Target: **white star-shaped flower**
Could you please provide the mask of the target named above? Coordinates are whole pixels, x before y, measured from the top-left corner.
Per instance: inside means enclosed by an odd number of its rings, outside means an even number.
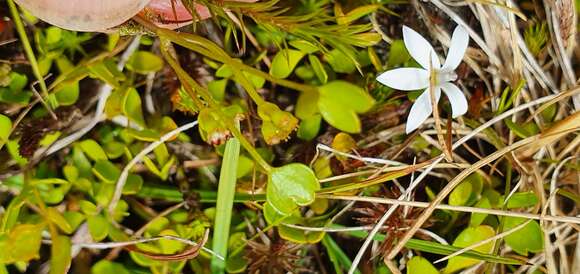
[[[458,78],[454,71],[461,62],[468,45],[469,40],[469,36],[466,30],[462,26],[457,26],[454,31],[451,39],[451,43],[447,58],[442,66],[439,59],[431,44],[425,38],[415,31],[407,26],[403,26],[403,38],[405,46],[410,54],[422,68],[400,68],[387,71],[381,74],[377,77],[377,81],[394,89],[403,90],[417,90],[424,89],[424,92],[417,98],[410,111],[406,127],[406,132],[409,133],[418,128],[432,113],[432,106],[431,102],[430,89],[433,88],[436,100],[438,103],[441,93],[441,89],[447,96],[451,104],[453,119],[466,113],[468,106],[466,98],[462,91],[452,82]],[[430,86],[434,83],[434,87]]]

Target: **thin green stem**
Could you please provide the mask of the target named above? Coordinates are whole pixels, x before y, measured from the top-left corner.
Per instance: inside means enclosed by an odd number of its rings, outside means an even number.
[[[24,25],[21,19],[17,8],[13,0],[9,0],[7,1],[12,16],[15,24],[15,26],[21,40],[23,47],[31,66],[32,71],[38,82],[41,90],[42,96],[46,98],[49,96],[47,87],[43,77],[41,73],[34,53],[32,47],[28,38],[25,30]],[[49,106],[53,108],[57,105],[53,100],[49,100]]]

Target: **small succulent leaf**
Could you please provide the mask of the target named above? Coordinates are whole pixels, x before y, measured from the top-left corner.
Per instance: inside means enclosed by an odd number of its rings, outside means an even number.
[[[356,70],[356,66],[354,60],[350,57],[346,55],[342,50],[334,49],[324,55],[325,60],[331,67],[334,72],[341,73],[351,73]]]
[[[164,64],[162,59],[158,56],[150,52],[146,51],[138,51],[133,53],[127,62],[126,66],[129,70],[134,71],[141,74],[146,74],[159,71],[162,69]]]
[[[297,136],[301,139],[309,141],[315,139],[318,134],[321,125],[322,117],[320,114],[316,114],[309,117],[301,119],[299,127],[298,126]]]
[[[485,219],[486,217],[487,219],[488,214],[482,213],[472,213],[470,219],[470,223],[469,223],[471,227],[476,227],[482,224]],[[475,207],[480,208],[490,209],[491,208],[491,204],[488,198],[484,197],[478,201],[475,205]]]
[[[304,92],[299,95],[294,112],[297,118],[304,119],[310,117],[319,113],[317,102],[318,102],[319,94],[316,92]]]
[[[533,220],[522,228],[504,237],[505,243],[520,255],[527,256],[529,252],[535,253],[543,251],[544,245],[544,236],[541,228],[537,221]],[[504,230],[509,230],[529,220],[523,218],[509,217],[505,217]]]
[[[91,269],[91,274],[108,274],[112,273],[119,274],[130,274],[130,273],[121,263],[113,262],[105,259],[96,263]]]
[[[510,209],[517,208],[522,208],[535,206],[539,201],[538,197],[537,196],[534,192],[530,191],[531,192],[517,192],[510,196],[508,201],[506,207]]]
[[[323,118],[331,125],[336,128],[342,131],[350,133],[359,133],[361,130],[361,124],[356,112],[346,110],[343,105],[334,101],[330,100],[322,101],[322,100],[318,103],[321,114]]]
[[[10,118],[4,115],[0,114],[0,143],[3,143],[8,141],[8,138],[12,129],[12,122]]]
[[[369,95],[360,87],[345,81],[333,81],[325,85],[319,87],[319,93],[318,106],[323,118],[333,126],[343,131],[350,133],[358,133],[361,129],[360,121],[356,113],[363,113],[371,109],[375,102],[373,98]]]
[[[108,159],[106,154],[105,152],[99,144],[95,141],[91,139],[88,139],[81,142],[80,143],[80,147],[85,154],[94,161],[104,160]]]
[[[292,72],[296,66],[304,56],[303,52],[296,50],[289,49],[285,49],[279,51],[274,57],[272,61],[272,65],[270,70],[270,74],[274,77],[282,79],[288,77]]]
[[[78,99],[80,90],[78,81],[75,82],[60,84],[56,90],[55,88],[54,95],[60,106],[69,106],[75,104]]]
[[[95,215],[93,216],[89,216],[87,217],[87,221],[89,232],[93,240],[98,242],[104,239],[107,237],[109,229],[109,223],[105,217],[101,215]]]
[[[460,247],[460,248],[467,247],[492,237],[496,234],[493,228],[489,226],[482,225],[482,226],[473,227],[469,227],[462,231],[456,238],[453,243],[453,246]],[[443,273],[453,273],[461,269],[477,264],[480,260],[460,256],[456,256],[449,259],[448,263]],[[492,251],[493,247],[493,242],[490,242],[479,246],[473,249],[476,251],[484,253],[488,253]]]
[[[7,235],[0,236],[0,246],[1,250],[8,250],[11,252],[0,252],[0,263],[4,264],[8,264],[22,261],[27,262],[32,259],[38,258],[42,238],[41,234],[43,227],[42,225],[21,224],[13,227]]]
[[[277,225],[281,222],[287,217],[291,215],[289,214],[285,214],[281,213],[278,209],[274,208],[267,200],[263,208],[264,217],[268,224]]]
[[[407,274],[438,274],[439,272],[428,260],[420,256],[413,256],[407,263]]]
[[[225,96],[226,87],[228,82],[228,79],[222,79],[220,80],[214,80],[209,82],[207,86],[207,87],[211,94],[214,99],[218,101],[223,101]]]
[[[92,170],[94,175],[98,177],[100,179],[105,183],[112,184],[116,182],[119,177],[121,173],[121,171],[116,165],[111,162],[107,160],[100,160],[95,163],[95,164]]]
[[[49,274],[57,274],[68,273],[72,261],[71,250],[72,247],[70,238],[63,235],[59,235],[52,239],[51,251],[50,270]]]
[[[141,99],[136,89],[134,88],[130,88],[125,90],[123,102],[122,109],[123,114],[132,122],[136,123],[141,126],[145,126],[145,122],[144,117],[142,111]]]

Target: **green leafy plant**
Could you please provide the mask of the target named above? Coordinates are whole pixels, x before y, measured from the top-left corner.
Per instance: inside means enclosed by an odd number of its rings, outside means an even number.
[[[76,32],[49,25],[53,20],[34,7],[24,11],[11,0],[0,4],[12,17],[0,19],[0,249],[0,273],[24,273],[48,267],[53,274],[75,271],[134,273],[319,273],[455,273],[464,271],[509,273],[519,271],[572,272],[570,262],[576,238],[572,227],[580,222],[571,209],[580,199],[574,179],[578,170],[577,147],[578,114],[573,106],[579,90],[574,84],[576,44],[569,39],[574,32],[573,7],[565,3],[544,7],[528,1],[472,10],[459,1],[452,14],[445,3],[402,3],[394,1],[278,1],[239,1],[173,0],[143,1],[144,9],[120,26],[93,33]],[[70,23],[100,19],[98,11],[80,19],[79,5],[62,5],[62,16]]]

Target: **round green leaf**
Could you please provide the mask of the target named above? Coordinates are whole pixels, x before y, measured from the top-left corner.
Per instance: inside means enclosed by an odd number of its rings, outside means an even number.
[[[116,181],[119,177],[121,173],[120,169],[114,164],[107,160],[101,160],[97,161],[93,168],[93,173],[100,179],[104,182],[107,183],[115,183]]]
[[[127,177],[126,183],[123,189],[122,193],[126,195],[129,195],[138,193],[141,188],[143,184],[143,180],[141,176],[134,174],[129,174]]]
[[[349,110],[339,103],[331,99],[322,100],[322,97],[318,104],[320,112],[325,120],[331,125],[336,128],[345,132],[352,133],[359,133],[361,130],[361,124],[356,112]]]
[[[325,58],[335,72],[342,73],[351,73],[355,71],[356,67],[354,61],[342,51],[337,49],[333,49],[325,55]]]
[[[97,215],[93,216],[88,216],[87,218],[87,222],[89,230],[89,232],[94,241],[98,242],[102,240],[108,235],[109,225],[109,224],[106,218],[101,215]]]
[[[32,259],[39,257],[39,251],[41,243],[41,238],[42,226],[38,225],[24,224],[15,226],[6,237],[0,237],[0,247],[3,250],[8,250],[11,252],[0,252],[0,263],[7,264],[22,261],[26,262]]]
[[[541,227],[536,220],[530,222],[522,228],[504,237],[505,242],[516,252],[524,256],[527,256],[529,251],[530,252],[534,253],[542,251],[544,246],[543,237],[543,233]],[[509,230],[521,224],[528,220],[523,218],[507,217],[506,216],[505,221],[504,230]]]
[[[515,193],[509,197],[509,199],[507,202],[507,208],[522,208],[535,206],[538,202],[538,198],[536,194],[534,192],[530,191],[531,192],[521,192]]]
[[[317,103],[319,99],[318,93],[314,92],[302,92],[298,98],[295,108],[295,114],[297,118],[304,119],[310,117],[319,113],[318,107]]]
[[[277,210],[268,202],[267,201],[264,205],[263,209],[264,217],[267,223],[277,225],[287,217],[290,215],[283,214]]]
[[[255,164],[253,160],[245,156],[241,155],[238,159],[237,169],[236,174],[236,178],[241,178],[249,174],[255,168]]]
[[[487,218],[488,214],[482,213],[472,213],[471,215],[470,222],[470,226],[474,227],[479,225]],[[479,200],[475,206],[475,207],[480,208],[487,208],[487,209],[491,208],[491,204],[488,198],[484,197]]]
[[[10,118],[4,115],[0,114],[0,142],[2,142],[2,143],[7,141],[12,128],[12,123]]]
[[[467,228],[460,233],[453,242],[453,246],[460,247],[460,248],[467,247],[485,240],[494,236],[495,232],[493,228],[489,226],[482,225],[477,227],[471,227]],[[453,273],[461,269],[477,264],[480,260],[458,256],[456,256],[449,259],[448,264],[443,273]],[[478,246],[473,250],[485,253],[489,253],[493,248],[493,242],[490,242],[483,245]]]
[[[213,98],[217,100],[218,101],[223,101],[224,99],[227,83],[228,83],[228,79],[223,79],[219,80],[215,80],[211,81],[207,84],[207,87],[211,94]]]
[[[98,214],[98,209],[96,205],[90,202],[85,200],[81,200],[79,203],[80,208],[83,213],[87,215],[93,216]]]
[[[104,149],[107,155],[110,159],[114,159],[118,158],[122,156],[124,152],[125,146],[122,142],[112,141],[104,143]]]
[[[343,131],[351,133],[356,133],[360,132],[361,128],[360,122],[356,113],[363,113],[369,110],[375,103],[374,99],[369,95],[359,86],[343,81],[338,80],[319,87],[319,95],[318,105],[320,112],[325,120],[333,126]]]
[[[320,190],[320,185],[313,171],[308,167],[302,164],[293,163],[278,168],[274,168],[269,175],[266,198],[273,208],[284,215],[290,215],[297,207],[308,205],[314,201],[315,197],[315,191]]]
[[[107,156],[105,152],[99,144],[95,141],[91,139],[88,139],[81,142],[80,146],[83,152],[90,158],[95,161],[102,160],[108,160]]]
[[[55,92],[55,96],[60,106],[68,106],[74,104],[77,100],[79,96],[79,83],[77,82],[73,82],[71,83],[63,84],[58,86],[58,88]]]
[[[278,231],[281,238],[293,242],[302,244],[307,243],[312,244],[321,241],[325,234],[325,232],[321,231],[307,231],[303,229],[298,229],[282,225],[278,227]]]
[[[319,87],[320,95],[320,100],[332,100],[358,113],[363,113],[371,109],[375,102],[373,98],[362,88],[358,86],[348,82],[340,80],[336,80]]]
[[[308,141],[313,139],[317,136],[320,129],[321,121],[321,115],[314,115],[312,116],[301,120],[298,130],[297,135],[300,139],[307,140],[309,140]]]
[[[112,273],[119,274],[130,274],[130,273],[122,264],[114,262],[112,262],[108,260],[102,260],[98,262],[91,268],[91,274],[108,274]]]
[[[468,206],[472,205],[477,202],[480,197],[483,188],[484,180],[480,174],[475,173],[470,175],[461,182],[453,191],[450,195],[449,200],[449,205],[456,205],[461,206],[465,205]]]
[[[285,49],[279,51],[273,59],[272,64],[270,71],[271,75],[277,78],[285,78],[289,76],[292,72],[298,63],[303,57],[305,55],[301,51],[289,49]]]
[[[63,217],[67,220],[67,223],[69,223],[73,230],[73,231],[77,229],[85,219],[85,216],[81,213],[77,211],[67,211],[63,213]]]
[[[410,259],[407,263],[407,274],[437,274],[439,273],[437,269],[426,259],[420,256],[414,256],[414,257]]]
[[[236,255],[238,256],[231,256],[226,259],[226,265],[225,270],[226,268],[227,273],[242,273],[246,270],[248,263],[247,259],[245,257],[241,255]]]
[[[136,89],[134,88],[127,89],[123,99],[122,112],[128,117],[131,122],[135,122],[139,125],[144,126],[145,124],[144,115],[143,117],[141,99]]]
[[[161,249],[164,254],[172,254],[176,253],[182,249],[183,249],[184,245],[184,244],[178,241],[170,239],[159,239],[158,243]],[[170,236],[181,237],[176,232],[170,229],[165,230],[161,231],[159,235],[164,236]]]
[[[163,60],[159,57],[151,52],[145,51],[137,51],[130,57],[126,65],[128,69],[136,72],[142,74],[147,74],[151,72],[155,72],[161,70],[163,67]]]
[[[72,260],[71,253],[71,241],[67,236],[59,235],[52,240],[51,251],[50,270],[50,274],[54,274],[67,273],[70,266]]]
[[[472,188],[471,184],[469,182],[463,181],[465,182],[460,183],[451,193],[449,197],[449,204],[455,206],[461,206],[466,204],[469,199],[470,195],[471,197]]]

